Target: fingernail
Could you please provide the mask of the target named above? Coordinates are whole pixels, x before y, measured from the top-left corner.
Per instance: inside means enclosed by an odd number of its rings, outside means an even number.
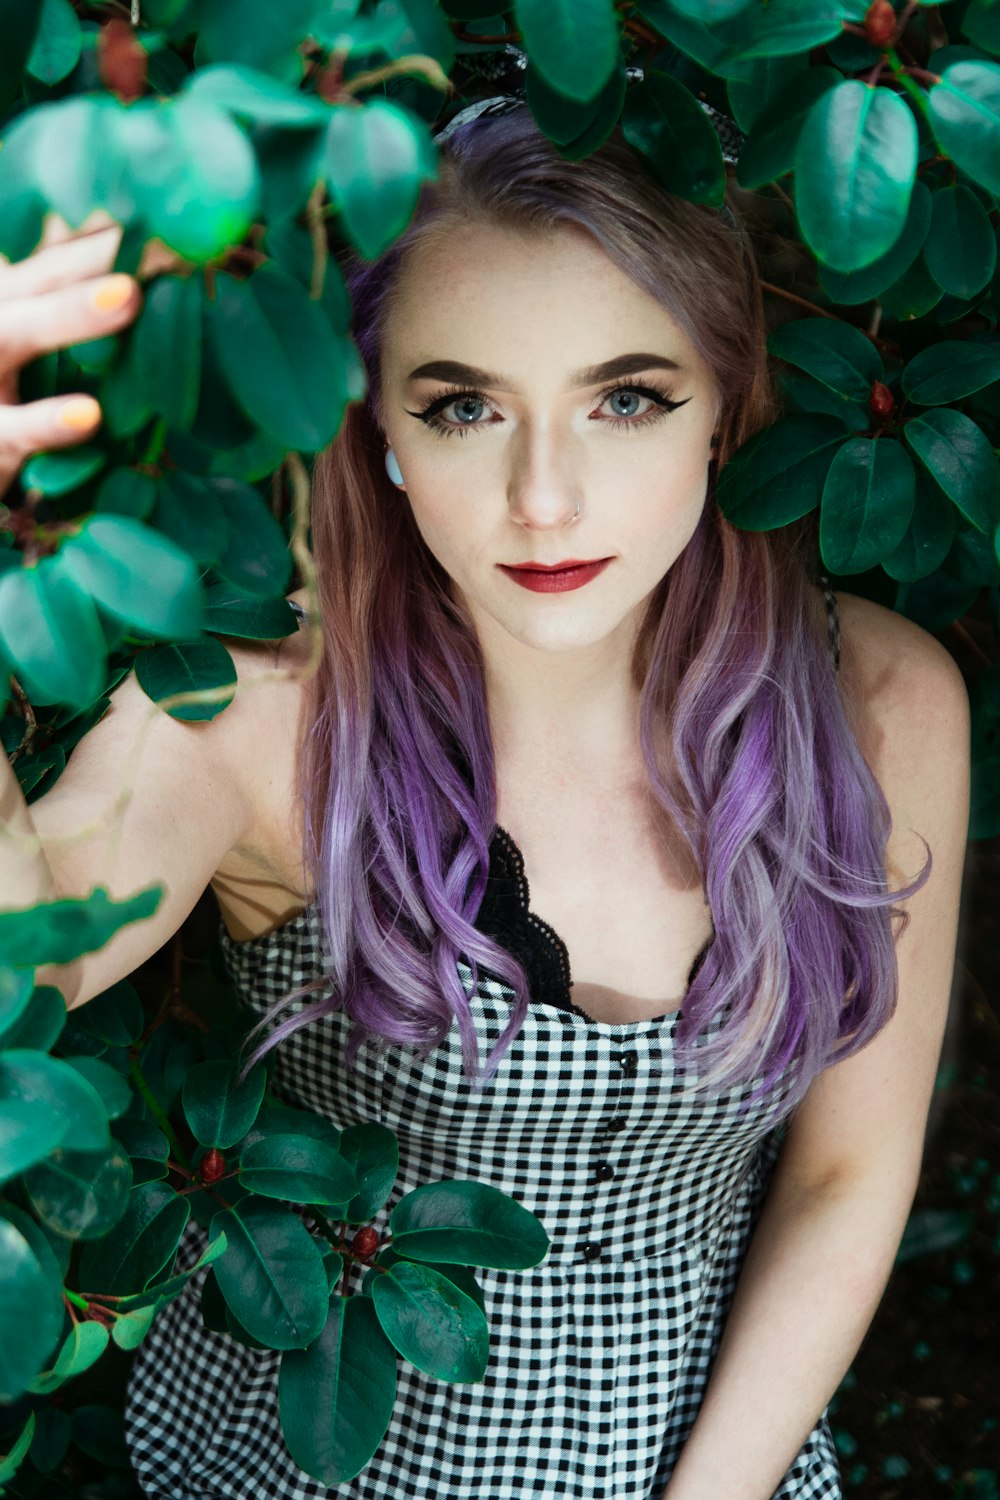
[[[124,274],[114,274],[104,279],[99,286],[91,295],[91,303],[97,310],[110,311],[119,309],[129,301],[133,293],[134,282],[132,278]]]
[[[61,407],[59,414],[60,423],[65,427],[77,431],[91,428],[102,413],[98,401],[88,397],[81,397],[70,401]]]

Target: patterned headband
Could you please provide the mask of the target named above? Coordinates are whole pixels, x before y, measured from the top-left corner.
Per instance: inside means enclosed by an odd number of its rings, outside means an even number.
[[[476,102],[462,109],[433,135],[438,144],[449,137],[458,127],[482,114],[502,114],[527,103],[523,81],[514,79],[511,91]],[[719,138],[724,161],[734,164],[738,161],[745,136],[733,119],[704,101],[698,101],[711,120]],[[508,42],[502,55],[496,56],[492,76],[509,78],[513,70],[525,70],[528,60],[525,51]],[[642,67],[630,66],[626,70],[626,85],[641,81],[645,75]],[[480,72],[486,74],[486,57],[481,60]]]

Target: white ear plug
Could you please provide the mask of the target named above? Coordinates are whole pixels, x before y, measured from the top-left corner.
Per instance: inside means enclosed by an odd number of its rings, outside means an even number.
[[[385,455],[385,464],[386,470],[392,482],[398,485],[403,485],[403,477],[393,450],[388,448]]]

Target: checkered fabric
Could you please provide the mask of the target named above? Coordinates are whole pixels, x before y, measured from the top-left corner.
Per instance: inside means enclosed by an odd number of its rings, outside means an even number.
[[[331,1489],[303,1474],[283,1446],[277,1410],[278,1353],[255,1352],[203,1328],[198,1302],[202,1275],[157,1318],[132,1367],[126,1418],[127,1444],[145,1495],[161,1500],[206,1500],[210,1497],[479,1500],[659,1500],[700,1407],[751,1234],[764,1203],[783,1134],[782,1103],[794,1076],[789,1068],[769,1095],[740,1113],[753,1088],[732,1089],[699,1106],[673,1058],[677,1013],[615,1025],[560,1007],[538,994],[486,1092],[473,1093],[464,1075],[457,1027],[426,1061],[399,1045],[379,1057],[370,1042],[360,1049],[355,1072],[342,1060],[351,1020],[341,1012],[302,1028],[278,1047],[273,1087],[286,1101],[326,1114],[338,1127],[377,1119],[396,1132],[400,1146],[400,1176],[373,1227],[385,1232],[390,1211],[406,1192],[437,1179],[479,1180],[506,1192],[539,1217],[552,1242],[543,1263],[526,1271],[477,1270],[491,1332],[490,1361],[482,1383],[454,1384],[434,1378],[398,1358],[398,1391],[390,1427],[374,1456],[355,1478]],[[325,941],[315,904],[264,936],[236,943],[219,924],[224,962],[243,1001],[257,1014],[328,966]],[[838,1460],[824,1410],[771,1500],[843,1500]],[[509,1017],[512,991],[459,965],[482,1055],[492,1049]],[[189,1225],[177,1264],[191,1265],[206,1241],[205,1231]]]

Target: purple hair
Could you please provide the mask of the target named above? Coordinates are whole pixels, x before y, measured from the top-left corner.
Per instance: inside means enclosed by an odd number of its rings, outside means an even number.
[[[525,108],[464,123],[441,146],[440,177],[425,184],[408,230],[377,260],[347,262],[354,337],[368,373],[367,396],[350,404],[336,439],[315,461],[311,520],[325,651],[309,686],[308,728],[299,765],[306,849],[332,969],[282,999],[261,1025],[270,1025],[285,1004],[321,987],[333,993],[275,1025],[253,1060],[312,1019],[343,1008],[353,1020],[347,1063],[370,1036],[429,1054],[458,1022],[466,1074],[478,1089],[491,1079],[532,1004],[522,964],[473,925],[485,891],[497,803],[483,659],[474,624],[382,468],[381,340],[401,270],[418,245],[472,221],[545,237],[559,224],[581,227],[682,326],[711,368],[721,393],[719,462],[777,416],[759,277],[744,223],[665,192],[616,128],[605,144],[581,162],[564,161]],[[812,518],[767,533],[738,530],[721,515],[710,479],[704,510],[692,539],[651,595],[631,667],[641,695],[641,746],[652,790],[693,851],[716,933],[690,985],[674,1036],[675,1063],[696,1073],[701,1094],[762,1080],[746,1107],[798,1063],[783,1109],[790,1114],[819,1072],[869,1043],[894,1015],[899,981],[890,916],[909,918],[890,903],[919,889],[930,874],[931,857],[913,884],[890,894],[883,863],[892,821],[886,799],[858,747],[828,646],[826,614],[811,568]],[[510,987],[511,1018],[482,1069],[461,961],[477,983],[480,964]],[[726,1022],[706,1041],[703,1034],[723,1012]]]

